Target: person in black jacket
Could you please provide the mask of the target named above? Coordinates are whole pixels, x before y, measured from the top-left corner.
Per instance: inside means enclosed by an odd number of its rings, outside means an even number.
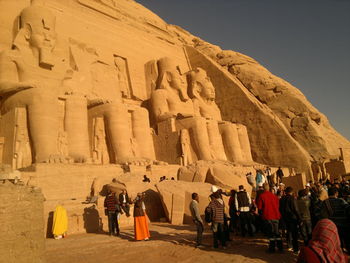
[[[235,205],[237,209],[237,213],[239,213],[239,218],[241,226],[241,232],[243,237],[245,237],[247,229],[250,236],[253,236],[252,225],[252,218],[250,213],[251,199],[249,195],[245,190],[243,185],[239,185],[239,190],[236,194],[235,203]]]
[[[294,253],[298,253],[299,249],[298,240],[298,224],[300,221],[299,213],[298,210],[292,187],[287,187],[285,191],[285,195],[280,199],[280,211],[283,219],[286,225],[287,233],[287,243],[290,250],[291,250],[292,248]]]
[[[123,189],[121,193],[119,195],[119,203],[121,207],[121,209],[125,212],[127,217],[130,217],[130,205],[131,201],[129,197],[126,189]]]
[[[303,189],[298,192],[298,197],[297,202],[298,210],[301,222],[300,227],[300,231],[304,240],[304,244],[307,245],[312,236],[312,231],[311,216],[310,211],[311,201],[309,196],[308,195],[308,189]]]
[[[322,202],[321,211],[321,217],[330,219],[334,222],[338,229],[339,237],[341,241],[343,248],[346,248],[349,252],[350,248],[350,234],[349,236],[350,228],[350,219],[348,214],[350,210],[350,205],[346,201],[341,198],[338,198],[338,189],[335,187],[330,187],[328,191],[329,198]]]

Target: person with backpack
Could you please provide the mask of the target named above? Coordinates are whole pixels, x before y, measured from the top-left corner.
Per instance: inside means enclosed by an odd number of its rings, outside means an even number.
[[[199,195],[196,193],[192,193],[192,200],[190,204],[190,209],[193,221],[195,223],[197,231],[196,244],[196,248],[204,247],[202,245],[202,237],[204,229],[204,225],[202,219],[200,215],[198,206],[199,200]]]
[[[242,237],[245,237],[246,233],[247,229],[248,231],[248,235],[253,236],[252,224],[252,220],[250,212],[251,200],[250,196],[249,195],[245,190],[243,185],[239,185],[239,190],[236,194],[235,203],[236,208],[237,206],[237,212],[239,215],[240,220],[241,230]]]
[[[211,224],[211,228],[213,232],[213,242],[214,248],[218,248],[219,246],[219,240],[223,249],[226,249],[226,240],[224,230],[224,203],[219,192],[217,191],[210,196],[212,200],[211,201],[206,209],[205,218],[206,216],[206,221]]]

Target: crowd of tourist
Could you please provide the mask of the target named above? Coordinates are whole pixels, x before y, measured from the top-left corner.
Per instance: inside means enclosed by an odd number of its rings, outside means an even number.
[[[258,170],[255,176],[251,173],[247,174],[248,182],[256,181],[256,186],[251,197],[241,184],[237,190],[233,189],[229,193],[213,186],[209,204],[205,210],[205,221],[210,224],[213,235],[213,247],[226,249],[227,244],[235,234],[240,234],[243,238],[247,235],[252,236],[261,231],[268,239],[269,243],[267,253],[282,252],[285,248],[298,255],[298,262],[347,262],[346,253],[350,252],[350,191],[349,182],[343,177],[341,181],[337,180],[322,182],[310,182],[302,189],[297,192],[290,186],[286,187],[283,182],[283,171],[279,168],[276,173],[277,182],[273,182],[270,167],[264,171]],[[198,194],[193,192],[190,207],[193,219],[197,227],[197,238],[196,243],[197,247],[202,247],[202,236],[204,225],[198,210]],[[226,206],[223,196],[230,196]]]
[[[192,200],[189,206],[193,221],[197,228],[196,247],[203,247],[203,234],[205,226],[204,221],[209,224],[213,234],[213,247],[226,249],[227,244],[231,241],[235,234],[244,237],[248,236],[252,237],[260,232],[265,235],[269,242],[267,253],[282,252],[286,249],[298,255],[298,262],[335,262],[343,263],[347,262],[347,254],[350,250],[350,190],[349,181],[344,177],[340,180],[321,182],[308,182],[304,188],[296,192],[293,188],[283,183],[283,172],[280,167],[274,175],[268,166],[264,171],[258,169],[255,176],[251,173],[247,174],[247,182],[255,187],[250,195],[242,185],[230,191],[225,191],[212,186],[208,204],[204,212],[205,216],[203,221],[199,207],[199,193],[192,193]],[[125,213],[128,218],[130,215],[130,204],[134,204],[134,224],[135,240],[149,240],[150,236],[144,198],[144,193],[139,193],[134,201],[130,199],[126,190],[122,190],[118,197],[115,192],[109,191],[104,203],[109,224],[109,234],[119,236],[119,230],[118,221],[121,214]],[[224,196],[227,196],[228,201],[225,205]]]

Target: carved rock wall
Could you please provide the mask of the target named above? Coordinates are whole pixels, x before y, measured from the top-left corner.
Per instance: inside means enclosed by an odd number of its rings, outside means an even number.
[[[243,88],[247,90],[251,94],[262,104],[268,107],[282,123],[292,137],[316,160],[323,158],[328,158],[335,155],[339,157],[339,148],[344,147],[349,147],[350,142],[335,130],[330,124],[326,116],[317,110],[307,99],[300,90],[284,80],[274,75],[252,58],[240,53],[229,50],[222,50],[217,46],[208,43],[195,37],[193,40],[193,46],[199,51],[205,54],[218,63],[222,69],[230,73],[241,83]]]
[[[9,263],[14,262],[23,263],[27,262],[38,263],[46,262],[45,261],[44,219],[43,212],[43,207],[44,199],[40,189],[26,186],[14,185],[10,182],[0,183],[0,197],[1,201],[0,210],[0,229],[1,233],[0,238],[0,262]]]

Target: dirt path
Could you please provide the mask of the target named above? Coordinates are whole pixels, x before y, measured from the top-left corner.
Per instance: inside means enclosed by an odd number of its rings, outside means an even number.
[[[262,237],[254,238],[242,238],[235,236],[233,241],[231,242],[226,250],[220,249],[212,249],[212,241],[211,234],[208,229],[204,236],[204,240],[205,248],[201,249],[194,248],[195,230],[193,226],[174,226],[167,224],[153,224],[150,226],[152,239],[149,241],[133,241],[133,228],[122,229],[120,237],[111,237],[105,234],[82,234],[69,236],[65,239],[59,240],[48,239],[46,243],[47,253],[47,262],[54,263],[73,263],[126,262],[130,263],[137,262],[151,263],[196,262],[233,262],[237,263],[242,262],[267,262],[272,263],[295,262],[296,257],[289,252],[270,254],[266,253],[267,245],[266,241]]]

